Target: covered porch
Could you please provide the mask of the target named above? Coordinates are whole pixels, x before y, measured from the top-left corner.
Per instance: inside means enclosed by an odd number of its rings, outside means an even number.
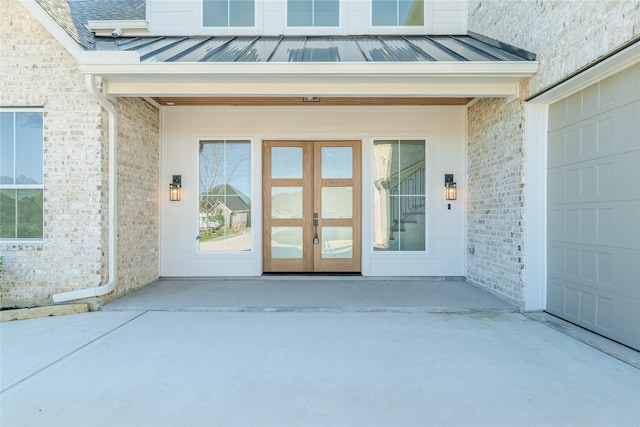
[[[387,312],[410,313],[497,313],[518,312],[516,307],[458,277],[440,278],[407,277],[315,276],[285,275],[266,276],[259,277],[164,278],[156,281],[148,286],[110,302],[102,308],[106,311],[194,311],[217,312]]]

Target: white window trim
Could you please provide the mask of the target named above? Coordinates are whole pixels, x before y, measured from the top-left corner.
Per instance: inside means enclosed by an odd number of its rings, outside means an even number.
[[[0,184],[0,190],[22,190],[35,189],[43,191],[43,234],[41,238],[0,238],[0,243],[21,242],[40,242],[44,241],[44,224],[45,220],[44,215],[44,124],[43,126],[43,134],[42,147],[43,153],[42,160],[43,162],[42,167],[43,173],[42,180],[42,184]],[[44,122],[44,108],[40,107],[20,107],[12,108],[0,107],[0,112],[9,112],[13,113],[28,112],[38,112],[42,113]],[[15,149],[14,151],[14,176],[15,174]],[[15,143],[15,134],[14,136],[14,145]]]
[[[373,26],[373,0],[368,0],[369,5],[368,10],[369,15],[368,20],[369,30],[369,34],[376,35],[388,34],[389,35],[410,35],[431,34],[433,31],[433,0],[424,0],[424,26]]]
[[[254,0],[254,26],[248,27],[226,27],[204,26],[204,0],[199,2],[198,14],[199,30],[202,35],[229,36],[236,36],[257,35],[263,32],[263,0]]]
[[[366,253],[369,261],[373,261],[377,259],[392,260],[396,259],[405,262],[417,259],[425,259],[433,257],[433,242],[431,241],[433,234],[433,199],[435,195],[430,193],[432,178],[433,161],[431,161],[432,139],[430,135],[423,135],[421,136],[396,136],[372,137],[368,139],[368,155],[366,159],[371,166],[368,172],[368,176],[367,185],[371,184],[375,177],[373,167],[375,160],[374,146],[376,141],[393,140],[420,140],[424,141],[425,147],[425,238],[425,251],[375,251],[373,247],[374,225],[374,211],[373,207],[374,193],[374,189],[371,185],[367,200],[362,199],[362,203],[368,203],[370,210],[368,221],[370,226],[367,237],[363,232],[362,253]],[[363,213],[368,210],[363,208]],[[363,241],[365,237],[368,241]]]
[[[234,251],[230,250],[210,251],[204,251],[200,249],[200,239],[195,240],[194,249],[196,256],[206,258],[227,259],[231,260],[240,258],[242,259],[253,257],[258,253],[261,253],[262,217],[256,210],[254,206],[260,206],[260,212],[262,209],[262,200],[258,195],[256,189],[260,189],[261,185],[256,185],[256,179],[260,179],[261,175],[261,153],[259,147],[261,145],[257,139],[253,137],[231,136],[200,136],[195,139],[195,176],[197,180],[196,186],[198,191],[190,210],[194,212],[193,216],[192,225],[196,236],[199,236],[200,224],[199,215],[200,209],[199,205],[200,201],[199,179],[200,175],[200,163],[199,144],[204,141],[248,141],[250,144],[250,152],[251,156],[250,165],[252,175],[250,178],[251,185],[250,192],[251,203],[252,207],[251,212],[251,248],[248,250],[242,250]]]
[[[346,35],[347,33],[348,10],[347,6],[347,2],[352,0],[339,0],[339,25],[331,27],[301,26],[289,26],[287,21],[288,19],[288,0],[284,0],[284,14],[283,19],[284,21],[285,35],[291,35],[295,36],[298,35],[303,36],[307,35],[311,36],[334,35]]]

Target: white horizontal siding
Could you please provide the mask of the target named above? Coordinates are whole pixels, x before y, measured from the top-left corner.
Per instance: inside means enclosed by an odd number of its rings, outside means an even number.
[[[465,151],[465,107],[317,107],[162,107],[161,176],[161,276],[247,276],[261,274],[261,140],[270,140],[361,140],[363,149],[362,234],[362,273],[371,276],[464,276],[466,180]],[[423,138],[427,140],[428,251],[424,253],[401,253],[373,252],[372,247],[372,208],[371,171],[372,139]],[[252,215],[253,251],[242,253],[198,253],[198,173],[197,169],[198,143],[200,139],[251,139],[253,144]],[[443,189],[445,173],[454,173],[458,189],[458,199],[451,202],[452,209],[448,211]],[[182,202],[168,201],[168,184],[173,173],[183,175]]]
[[[341,24],[339,28],[330,28],[306,29],[286,27],[286,0],[256,0],[256,26],[252,28],[225,28],[215,29],[202,27],[202,0],[183,0],[179,1],[161,0],[147,0],[147,17],[151,34],[156,35],[247,35],[314,34],[351,35],[391,33],[424,34],[466,34],[466,0],[436,1],[425,0],[426,19],[425,28],[412,28],[408,27],[393,29],[378,29],[370,27],[370,2],[366,0],[342,0],[341,15]]]

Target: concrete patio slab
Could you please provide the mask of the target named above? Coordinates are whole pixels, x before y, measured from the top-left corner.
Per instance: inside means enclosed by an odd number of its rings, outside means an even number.
[[[73,342],[75,350],[43,368],[35,364],[31,376],[1,392],[0,423],[7,426],[144,426],[209,426],[213,425],[344,426],[492,426],[601,425],[634,426],[640,425],[640,371],[540,323],[516,313],[435,314],[429,313],[266,312],[236,313],[158,311],[145,313],[105,312],[2,323],[2,373],[19,364],[19,359],[60,342]],[[74,317],[79,323],[61,325],[57,322]]]
[[[134,318],[141,313],[124,312],[107,314],[107,313],[89,313],[4,322],[0,324],[1,345],[0,350],[0,390],[4,390],[55,363]]]
[[[162,279],[140,290],[104,305],[103,310],[177,310],[200,311],[344,311],[348,312],[367,311],[437,312],[517,312],[515,307],[487,292],[467,283],[463,280],[439,280],[427,278],[381,278],[330,276],[266,276],[246,278]]]

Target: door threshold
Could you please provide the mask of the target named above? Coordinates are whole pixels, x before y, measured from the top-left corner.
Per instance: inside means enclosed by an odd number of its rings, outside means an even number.
[[[311,276],[315,277],[330,276],[339,276],[358,277],[362,277],[362,274],[359,272],[263,272],[262,276],[274,277],[275,276]]]

